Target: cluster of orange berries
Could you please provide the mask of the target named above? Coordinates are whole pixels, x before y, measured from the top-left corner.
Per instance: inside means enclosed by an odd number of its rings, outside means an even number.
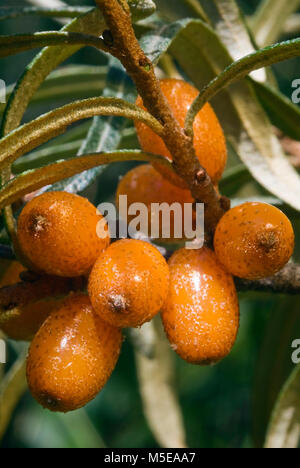
[[[72,294],[64,299],[44,300],[34,306],[26,306],[20,316],[2,326],[7,335],[17,339],[32,339],[27,362],[27,375],[29,387],[33,395],[43,406],[52,410],[65,412],[79,408],[95,397],[106,383],[116,364],[121,349],[123,328],[141,326],[160,312],[166,333],[172,347],[187,362],[204,365],[216,363],[229,354],[235,342],[239,325],[239,304],[233,276],[250,279],[262,278],[276,273],[290,260],[294,246],[294,234],[290,222],[282,212],[271,206],[259,203],[248,203],[231,210],[221,219],[215,234],[214,251],[206,246],[197,250],[180,249],[173,254],[168,263],[156,247],[142,240],[124,239],[110,244],[109,231],[104,239],[97,236],[97,225],[104,219],[91,203],[82,197],[60,192],[51,192],[36,197],[25,206],[18,220],[18,240],[28,267],[37,273],[66,277],[88,276],[88,292]],[[120,183],[116,196],[127,194],[130,203],[142,202],[149,206],[154,202],[183,203],[193,201],[190,192],[175,179],[170,182],[151,166],[144,165],[132,170]],[[220,179],[226,163],[226,148],[224,136],[219,123],[211,107],[207,104],[195,120],[195,148],[201,164],[205,167],[216,185]],[[184,82],[166,79],[161,86],[177,118],[182,125],[189,106],[197,94],[196,90]],[[136,125],[142,149],[171,157],[162,141],[141,123]]]

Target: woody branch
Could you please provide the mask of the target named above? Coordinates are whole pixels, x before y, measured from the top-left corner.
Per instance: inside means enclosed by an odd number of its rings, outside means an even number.
[[[74,279],[51,277],[43,277],[30,273],[24,273],[21,278],[21,282],[17,284],[0,289],[0,323],[8,319],[17,312],[18,314],[18,308],[35,302],[46,297],[54,297],[67,295],[72,291],[84,291],[86,288],[86,278],[80,278]],[[235,280],[238,291],[242,292],[253,291],[272,293],[295,295],[300,295],[300,264],[289,264],[273,277],[255,281],[249,281],[236,278]]]

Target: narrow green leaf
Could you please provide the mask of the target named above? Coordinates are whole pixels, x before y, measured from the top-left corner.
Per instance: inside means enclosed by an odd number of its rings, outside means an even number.
[[[186,438],[183,419],[177,395],[174,389],[173,378],[174,380],[174,367],[172,351],[166,338],[160,321],[155,320],[148,324],[144,325],[140,330],[136,332],[137,338],[140,342],[135,354],[137,366],[137,371],[145,416],[152,431],[156,439],[161,447],[170,448],[186,448]],[[145,353],[141,354],[141,342],[145,341],[146,346],[151,340],[153,351],[153,355],[149,357]]]
[[[265,196],[252,196],[254,197],[238,198],[233,198],[231,201],[231,206],[232,208],[238,206],[242,205],[242,204],[250,202],[261,203],[267,204],[279,207],[283,205],[283,202],[277,198]]]
[[[292,101],[278,91],[267,85],[251,80],[253,86],[257,96],[273,125],[277,127],[286,135],[293,139],[300,140],[300,111],[299,107],[291,102]]]
[[[156,0],[156,5],[157,3],[159,13],[163,15],[168,21],[176,21],[183,18],[200,18],[204,20],[206,19],[205,14],[198,0],[176,0],[176,8],[174,8],[174,4],[169,0]]]
[[[298,448],[300,437],[300,363],[294,371],[286,383],[279,397],[274,410],[266,439],[265,448]]]
[[[74,100],[90,97],[94,97],[99,91],[103,89],[107,72],[107,67],[103,66],[77,65],[68,65],[70,66],[63,67],[49,75],[40,88],[33,97],[30,103],[30,106],[34,106],[43,104],[55,101],[65,100],[70,98]],[[6,98],[9,99],[13,92],[16,85],[10,85],[7,88]],[[5,104],[0,102],[0,116],[2,115],[5,109]]]
[[[250,34],[241,10],[235,0],[198,0],[202,6],[206,14],[210,24],[216,32],[223,43],[234,60],[237,60],[244,56],[254,52],[256,47]]]
[[[43,49],[31,63],[24,72],[17,84],[7,104],[1,126],[1,136],[6,135],[19,126],[30,101],[45,79],[57,66],[79,50],[82,46],[75,46],[61,47],[57,46]],[[64,31],[91,34],[97,36],[101,35],[105,27],[105,22],[99,9],[95,8],[94,10],[80,17],[75,19],[62,30]],[[16,251],[18,251],[17,239],[15,232],[15,223],[12,208],[8,207],[4,211],[4,217],[6,228],[13,243]],[[8,165],[1,174],[1,179],[3,183],[9,180],[11,175],[11,171]]]
[[[296,14],[291,15],[286,21],[284,25],[283,33],[291,37],[296,37],[300,35],[300,14],[298,13],[294,13]]]
[[[241,9],[235,0],[199,0],[209,19],[209,23],[216,32],[219,38],[227,49],[234,61],[238,60],[245,56],[255,52],[258,47],[254,40],[249,27]],[[252,72],[253,77],[260,82],[266,82],[269,74],[270,76],[272,72],[262,69]]]
[[[145,53],[152,62],[152,63],[157,64],[162,55],[167,51],[179,33],[183,31],[186,26],[190,23],[190,19],[183,19],[170,24],[165,24],[167,23],[157,21],[155,24],[156,25],[155,29],[151,30],[140,39],[140,44],[143,49]]]
[[[139,120],[147,124],[154,131],[161,136],[163,129],[160,123],[147,112],[144,111],[135,105],[116,98],[93,98],[85,100],[78,101],[56,109],[21,127],[15,130],[5,137],[0,140],[0,168],[6,167],[27,152],[32,150],[43,143],[60,134],[65,132],[68,126],[77,121],[99,115],[124,117],[135,120]]]
[[[75,46],[61,47],[58,46],[54,47],[47,47],[40,52],[27,68],[15,87],[14,91],[8,102],[2,123],[1,134],[6,135],[19,126],[29,103],[48,75],[63,62],[79,50],[82,46]],[[100,36],[105,28],[105,23],[99,9],[95,8],[90,12],[80,17],[75,19],[65,27],[62,31],[92,34],[96,36]]]
[[[41,188],[85,171],[98,166],[109,164],[114,162],[133,161],[159,162],[167,166],[171,169],[172,167],[171,163],[162,156],[147,153],[137,150],[123,151],[125,150],[108,153],[100,153],[82,156],[78,156],[72,159],[65,161],[60,161],[42,168],[27,172],[13,179],[6,184],[0,192],[0,209],[15,202],[25,195]]]
[[[293,40],[284,42],[262,49],[235,62],[224,70],[221,74],[209,83],[201,92],[190,108],[186,120],[186,130],[189,135],[192,135],[193,131],[193,123],[196,116],[203,106],[222,90],[231,84],[244,78],[252,71],[261,68],[269,66],[275,63],[299,56],[300,54],[300,39],[295,39]]]
[[[50,31],[51,32],[40,32],[32,34],[18,35],[0,36],[0,58],[5,57],[36,48],[39,48],[53,46],[89,46],[106,51],[107,49],[102,38],[86,34],[79,33]]]
[[[240,164],[231,168],[226,170],[220,182],[220,192],[226,196],[231,198],[241,187],[252,180],[252,176],[245,165]]]
[[[154,1],[150,0],[128,0],[128,3],[131,10],[133,21],[137,21],[146,18],[156,12],[156,5]]]
[[[62,63],[79,50],[82,46],[67,46],[65,47],[54,46],[47,47],[41,51],[29,65],[15,87],[13,93],[8,102],[2,124],[1,134],[4,135],[10,132],[20,125],[21,121],[29,103],[48,75]],[[102,14],[98,8],[94,8],[78,18],[76,18],[61,30],[64,31],[100,36],[105,28],[105,23]],[[132,0],[129,2],[134,22],[152,14],[155,10],[155,4],[150,0],[142,0],[140,1]]]
[[[79,150],[78,155],[97,152],[106,152],[116,150],[121,142],[122,136],[122,132],[127,124],[127,120],[117,117],[108,117],[98,116],[94,118],[86,139]],[[134,101],[136,91],[132,81],[118,60],[112,57],[109,59],[109,66],[106,83],[103,94],[104,97],[113,97],[125,99],[127,101]],[[94,182],[99,175],[105,170],[105,166],[100,166],[88,171],[86,171],[71,178],[58,183],[51,187],[51,190],[66,191],[73,193],[81,192]]]
[[[81,139],[85,139],[87,133],[90,127],[90,121],[84,121],[75,126],[70,128],[68,132],[63,134],[59,136],[55,139],[55,144],[59,145],[68,143]],[[54,142],[50,141],[44,145],[44,148],[51,148]]]

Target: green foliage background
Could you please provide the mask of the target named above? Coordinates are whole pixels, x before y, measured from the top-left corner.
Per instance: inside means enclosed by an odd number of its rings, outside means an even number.
[[[216,367],[204,368],[189,365],[182,361],[174,354],[176,377],[174,384],[179,396],[187,434],[187,441],[190,447],[251,447],[262,444],[267,423],[278,392],[292,368],[291,359],[291,342],[300,337],[299,299],[251,293],[241,295],[241,326],[238,341],[231,355]],[[0,446],[4,448],[15,447],[111,447],[158,447],[144,416],[136,373],[134,353],[130,341],[125,340],[121,358],[111,379],[99,396],[83,410],[67,415],[58,415],[42,410],[27,392],[19,403]],[[132,164],[117,164],[108,169],[100,183],[89,190],[89,196],[95,202],[112,198],[120,175],[126,172]],[[6,34],[57,29],[57,22],[37,17],[0,22],[0,34]],[[11,58],[0,60],[0,78],[9,83],[15,82],[36,52],[27,52]],[[290,99],[292,79],[300,78],[300,58],[273,67],[282,90]],[[83,49],[66,63],[105,65],[107,59],[90,49]],[[265,194],[254,181],[240,186],[238,180],[230,196],[252,196]],[[28,120],[69,100],[63,99],[47,103],[47,108],[36,105],[25,115]],[[253,13],[259,2],[255,0],[240,0],[239,4],[247,15]],[[283,207],[292,217],[299,240],[300,222],[296,214]],[[9,366],[16,357],[16,345],[10,344],[9,349]],[[68,0],[69,5],[94,5],[93,1],[83,1]],[[19,1],[9,6],[25,6],[26,2]],[[296,260],[300,261],[300,246],[298,242]],[[7,6],[7,1],[0,0],[0,6]],[[134,147],[137,141],[131,138],[131,143]],[[233,157],[231,163],[236,164]]]

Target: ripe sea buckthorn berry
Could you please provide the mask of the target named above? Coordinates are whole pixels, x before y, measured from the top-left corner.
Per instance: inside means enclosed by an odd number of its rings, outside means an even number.
[[[270,276],[282,269],[289,260],[293,254],[295,238],[292,226],[288,218],[277,208],[267,204],[250,202],[234,208],[227,212],[221,220],[218,225],[215,233],[214,242],[215,251],[220,261],[228,271],[234,275],[245,279],[254,280]]]
[[[221,178],[225,168],[227,160],[227,152],[226,143],[223,131],[216,115],[210,104],[207,103],[198,114],[194,123],[194,145],[196,153],[201,165],[205,168],[214,183],[218,182]],[[181,80],[173,79],[165,79],[160,82],[162,91],[166,98],[177,121],[184,129],[185,120],[187,113],[194,100],[199,94],[196,88]],[[136,122],[136,126],[137,132],[142,149],[145,151],[161,155],[172,159],[171,155],[161,138],[157,135],[143,123]],[[165,175],[172,182],[180,186],[185,187],[185,183],[175,174],[172,173],[161,165],[160,172]],[[142,99],[138,96],[137,105],[144,108]]]
[[[44,407],[53,411],[64,412],[75,410],[85,405],[97,395],[106,383],[115,367],[121,349],[122,337],[121,331],[104,322],[94,312],[88,296],[82,294],[71,296],[62,304],[61,308],[51,314],[41,327],[31,344],[27,362],[27,378],[30,390],[35,399]]]
[[[18,237],[21,249],[37,271],[57,276],[72,277],[84,275],[88,273],[101,252],[109,245],[109,235],[102,239],[97,234],[97,224],[103,220],[102,216],[88,200],[80,196],[63,192],[49,192],[36,197],[27,204],[22,211],[18,221]]]
[[[159,173],[150,165],[146,164],[137,167],[127,173],[122,179],[119,184],[116,196],[116,204],[118,208],[120,197],[126,195],[128,206],[138,203],[142,203],[146,205],[148,212],[148,217],[147,230],[144,234],[151,238],[151,228],[155,213],[153,206],[154,203],[159,204],[166,203],[170,206],[178,202],[182,208],[182,217],[180,220],[180,229],[184,234],[184,204],[188,203],[193,204],[194,200],[189,190],[183,189],[172,184]],[[173,210],[169,220],[170,236],[164,239],[162,235],[163,227],[163,221],[162,212],[159,213],[159,231],[158,236],[152,237],[163,242],[178,242],[182,239],[175,238],[175,218]],[[135,217],[128,215],[128,222],[132,221]],[[192,213],[195,216],[194,210]]]
[[[227,356],[231,350],[235,342],[239,326],[239,308],[237,294],[232,276],[226,272],[217,259],[213,251],[205,247],[198,250],[181,249],[173,254],[169,261],[170,275],[170,291],[162,312],[162,318],[165,330],[172,347],[180,357],[190,363],[204,365],[216,363]]]
[[[89,281],[89,293],[93,307],[102,319],[115,326],[124,328],[129,327],[137,327],[152,319],[161,309],[167,297],[169,285],[169,273],[168,266],[164,258],[156,248],[149,243],[139,240],[123,239],[113,244],[104,252],[99,257],[91,273]]]
[[[61,305],[62,299],[48,298],[50,299],[44,299],[25,306],[19,307],[19,315],[13,316],[5,322],[1,324],[0,328],[8,338],[18,341],[31,341],[34,336],[51,312]],[[0,281],[0,287],[10,286],[19,282],[20,280],[20,274],[25,271],[25,267],[16,261],[13,261],[6,271]]]

